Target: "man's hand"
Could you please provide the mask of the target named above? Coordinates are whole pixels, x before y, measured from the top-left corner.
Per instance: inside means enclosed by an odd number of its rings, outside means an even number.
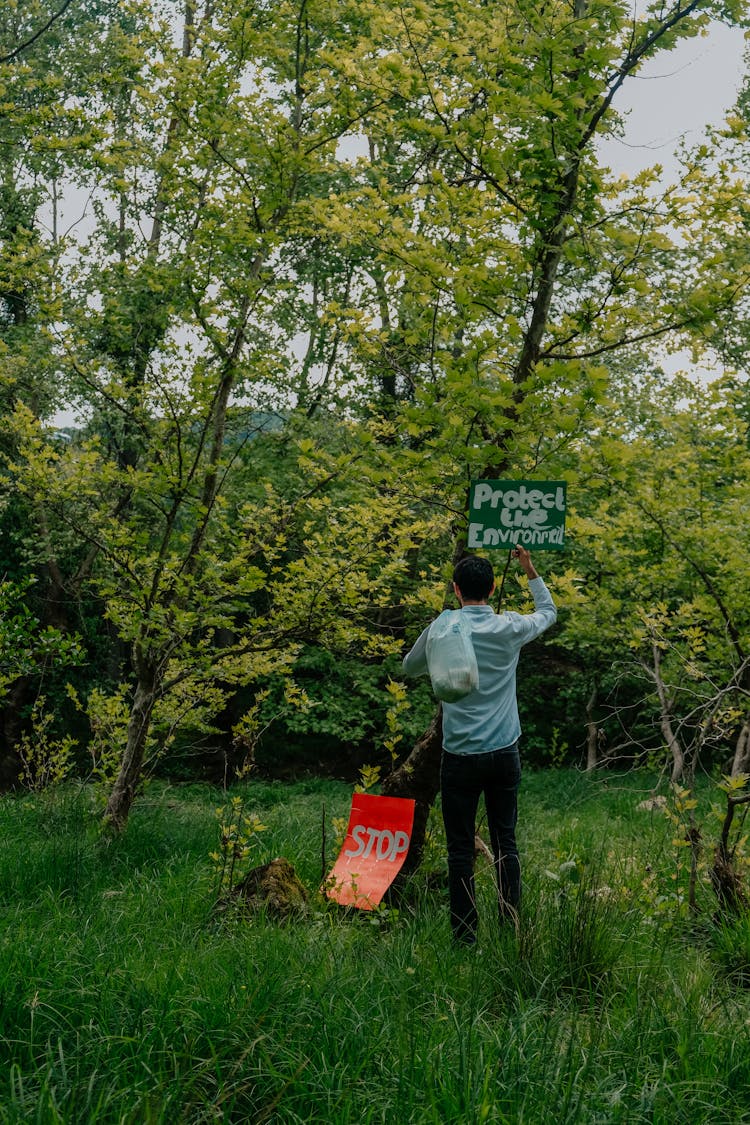
[[[527,577],[530,580],[539,576],[531,560],[530,553],[523,547],[518,544],[512,552],[512,557],[518,560]]]

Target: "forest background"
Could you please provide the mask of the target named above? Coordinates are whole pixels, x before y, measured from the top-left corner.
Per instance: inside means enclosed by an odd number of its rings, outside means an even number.
[[[250,768],[355,774],[379,766],[406,795],[419,783],[422,751],[434,765],[439,718],[426,683],[406,688],[400,681],[400,654],[444,603],[452,563],[464,550],[468,483],[476,478],[565,479],[568,489],[567,550],[537,558],[561,609],[556,630],[524,655],[519,675],[525,758],[531,765],[644,763],[689,781],[699,766],[739,776],[750,770],[750,594],[747,581],[750,496],[747,286],[748,88],[723,124],[680,150],[676,173],[665,181],[658,166],[627,177],[601,165],[600,143],[622,132],[615,96],[649,61],[718,21],[745,26],[743,2],[629,5],[616,0],[533,3],[314,1],[197,4],[38,2],[6,5],[0,18],[0,394],[2,398],[0,548],[0,782],[39,788],[72,772],[98,783],[111,825],[122,826],[146,777],[232,779]],[[510,570],[502,587],[503,609],[528,606],[525,587]],[[663,357],[679,353],[713,378],[673,372]],[[82,215],[66,226],[69,195],[87,200]]]

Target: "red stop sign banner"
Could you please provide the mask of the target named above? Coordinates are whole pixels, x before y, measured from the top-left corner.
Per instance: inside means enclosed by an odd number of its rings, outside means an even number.
[[[378,905],[404,863],[410,845],[414,814],[415,801],[410,799],[386,797],[356,792],[353,796],[346,838],[325,886],[327,897],[340,904],[370,911]]]

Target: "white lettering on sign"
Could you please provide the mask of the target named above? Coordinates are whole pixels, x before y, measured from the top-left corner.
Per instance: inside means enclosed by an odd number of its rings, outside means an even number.
[[[475,488],[473,499],[473,508],[478,511],[488,501],[491,508],[496,509],[502,500],[502,508],[524,511],[544,509],[554,509],[565,512],[565,498],[564,489],[558,485],[553,491],[546,491],[536,488],[529,489],[523,484],[517,488],[505,490],[493,488],[489,483],[481,482]]]
[[[374,851],[374,857],[379,860],[393,861],[408,850],[409,842],[409,835],[401,829],[393,832],[387,829],[380,830],[362,825],[355,825],[352,829],[351,835],[356,847],[352,849],[345,849],[343,854],[353,857],[361,856],[367,859]]]
[[[539,546],[547,544],[563,544],[564,527],[546,528],[541,528],[525,525],[520,528],[510,527],[501,529],[489,527],[485,528],[482,523],[469,523],[467,543],[469,548],[495,547],[505,545],[514,545],[520,543],[526,546]]]

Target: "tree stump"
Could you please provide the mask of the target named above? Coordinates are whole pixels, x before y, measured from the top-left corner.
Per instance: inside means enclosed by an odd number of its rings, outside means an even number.
[[[239,905],[250,914],[263,911],[277,920],[284,921],[306,913],[308,908],[308,893],[289,861],[282,857],[278,857],[265,864],[252,869],[236,885],[219,907],[224,910],[231,903]]]

